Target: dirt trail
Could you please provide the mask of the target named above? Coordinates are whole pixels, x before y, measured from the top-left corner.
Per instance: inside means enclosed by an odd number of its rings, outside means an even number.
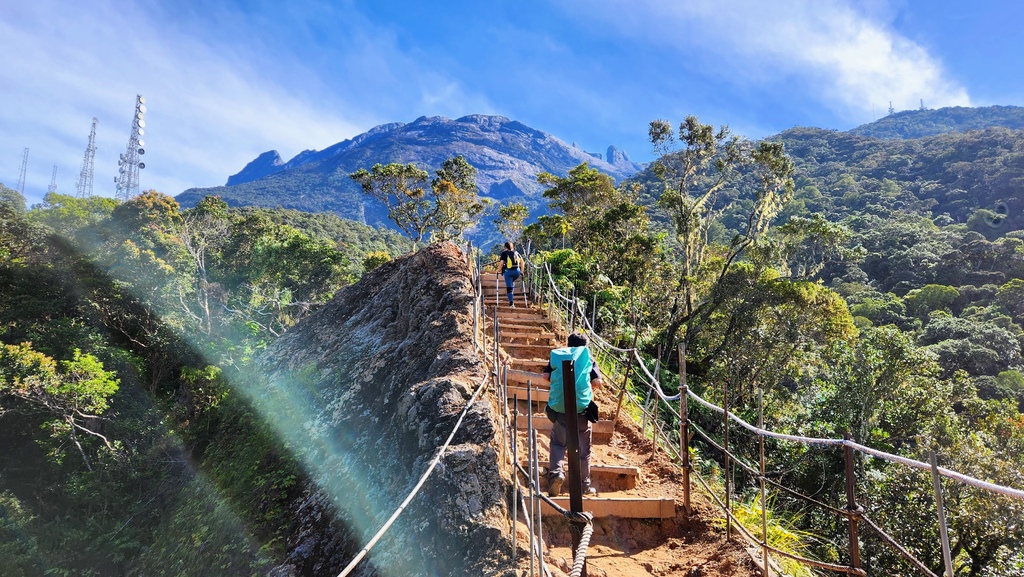
[[[687,520],[684,515],[682,474],[664,450],[658,448],[641,434],[640,427],[622,411],[611,440],[594,438],[591,465],[637,466],[640,473],[634,487],[596,476],[593,483],[600,497],[668,497],[675,501],[675,516],[667,519],[632,519],[617,517],[596,518],[587,557],[589,576],[656,576],[748,577],[762,574],[740,537],[726,538],[720,513],[707,496],[696,490],[691,492],[692,515]],[[539,372],[536,361],[541,358],[536,352],[521,348],[524,343],[557,342],[560,347],[567,336],[544,317],[538,307],[528,307],[517,298],[517,309],[509,309],[503,295],[498,310],[500,326],[530,326],[529,330],[517,328],[507,332],[532,333],[532,337],[501,338],[502,345],[515,343],[521,346],[503,346],[511,369]],[[544,515],[542,528],[546,563],[553,576],[568,575],[572,562],[571,537],[567,521],[559,515]],[[607,383],[595,392],[602,419],[611,419],[617,403],[617,383]],[[544,478],[549,450],[547,432],[538,432],[542,490],[547,488]],[[529,566],[526,545],[520,545],[518,575],[529,575]],[[525,524],[520,521],[517,530],[518,544],[528,543],[529,535]],[[519,435],[519,455],[527,454],[525,435]],[[541,403],[534,407],[534,419],[545,419]],[[527,414],[526,401],[519,401],[518,414]],[[495,298],[491,292],[487,312],[491,317]]]

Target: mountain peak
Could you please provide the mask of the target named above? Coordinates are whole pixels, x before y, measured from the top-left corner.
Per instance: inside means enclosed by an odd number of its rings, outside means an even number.
[[[279,171],[285,164],[277,150],[271,150],[261,154],[255,159],[250,162],[239,172],[234,175],[229,176],[226,185],[230,186],[259,179]]]

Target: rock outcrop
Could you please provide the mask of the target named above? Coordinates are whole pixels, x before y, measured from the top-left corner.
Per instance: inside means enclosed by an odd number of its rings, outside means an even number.
[[[472,283],[461,252],[453,244],[438,244],[379,267],[339,293],[330,303],[277,340],[264,354],[259,364],[265,383],[264,405],[299,456],[314,485],[293,508],[303,529],[288,538],[288,566],[275,568],[279,574],[312,575],[338,574],[414,488],[487,373],[472,341]],[[500,435],[491,398],[482,394],[472,405],[451,444],[415,498],[354,574],[388,576],[498,574],[510,548],[507,471],[502,471],[498,456]]]

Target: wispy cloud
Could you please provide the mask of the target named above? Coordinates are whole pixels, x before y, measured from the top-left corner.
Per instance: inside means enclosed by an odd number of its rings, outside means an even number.
[[[732,0],[726,4],[713,0],[692,0],[685,2],[664,2],[656,0],[598,0],[596,8],[592,2],[585,13],[632,40],[659,44],[674,49],[680,59],[711,61],[703,66],[705,74],[710,71],[727,80],[766,84],[786,82],[802,93],[816,95],[823,104],[848,117],[860,116],[891,100],[897,109],[916,108],[921,98],[930,107],[971,104],[966,89],[948,76],[942,65],[921,46],[897,33],[884,19],[894,12],[886,2],[870,3],[870,11],[840,0]]]
[[[168,7],[107,1],[71,4],[54,0],[0,7],[0,52],[6,55],[0,74],[0,127],[0,181],[14,187],[24,145],[31,148],[26,196],[37,202],[45,191],[53,164],[59,164],[58,191],[73,192],[93,115],[100,119],[95,174],[96,194],[112,195],[117,158],[127,142],[135,94],[147,97],[146,162],[140,185],[175,194],[189,187],[218,185],[263,150],[278,149],[286,159],[306,148],[322,148],[366,130],[380,121],[409,120],[410,113],[444,114],[462,111],[455,103],[471,102],[487,108],[486,101],[467,92],[463,87],[402,53],[391,38],[354,13],[325,5],[305,5],[284,16],[293,20],[281,23],[267,14],[251,14],[224,4],[213,10],[189,12],[184,4]],[[329,35],[313,29],[305,38],[293,39],[303,22],[331,28]]]

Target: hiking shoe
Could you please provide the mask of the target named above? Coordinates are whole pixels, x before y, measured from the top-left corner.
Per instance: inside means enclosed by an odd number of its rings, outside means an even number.
[[[596,488],[592,487],[585,487],[582,492],[583,496],[596,496],[597,492]]]
[[[509,305],[511,308],[515,308],[515,306],[514,302],[510,302]]]
[[[548,493],[549,497],[557,497],[560,493],[565,480],[565,477],[561,474],[556,474],[558,475],[549,476],[549,482]]]

